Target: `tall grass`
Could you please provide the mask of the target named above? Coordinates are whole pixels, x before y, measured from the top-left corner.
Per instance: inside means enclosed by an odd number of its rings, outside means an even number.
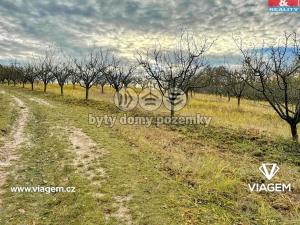
[[[283,121],[266,102],[243,99],[240,107],[237,106],[237,99],[233,98],[229,103],[225,97],[222,98],[218,96],[205,94],[197,94],[190,98],[187,106],[176,114],[179,115],[192,115],[198,113],[203,115],[212,117],[211,125],[219,127],[227,127],[237,129],[246,129],[254,133],[263,133],[270,136],[278,136],[288,138],[290,137],[290,132],[289,127],[286,122]],[[108,86],[104,86],[104,94],[101,93],[101,87],[93,87],[90,91],[90,99],[109,102],[113,103],[114,90]],[[65,85],[65,96],[73,97],[79,99],[84,99],[85,94],[85,90],[77,84],[74,90],[72,85]],[[48,88],[48,93],[52,93],[60,95],[60,90],[58,84],[50,84]],[[35,90],[43,91],[43,85],[41,84],[35,86]],[[163,106],[159,110],[160,113],[169,113]],[[29,85],[26,85],[26,89],[30,89]]]

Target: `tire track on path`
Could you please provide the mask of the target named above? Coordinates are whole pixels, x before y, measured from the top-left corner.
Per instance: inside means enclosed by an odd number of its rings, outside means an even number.
[[[20,99],[14,96],[10,96],[15,100],[17,106],[20,109],[18,117],[14,124],[10,133],[7,138],[7,139],[2,147],[0,147],[0,206],[2,202],[1,200],[1,196],[4,191],[3,189],[3,185],[5,184],[8,173],[7,168],[11,166],[13,161],[17,160],[18,159],[18,155],[16,151],[19,146],[26,141],[24,130],[28,120],[29,115],[29,111],[24,102]]]
[[[53,108],[54,106],[47,101],[40,98],[35,97],[31,97],[30,99],[29,97],[29,100],[37,103],[40,105],[49,106],[47,107]]]
[[[108,153],[106,149],[99,148],[95,142],[80,129],[71,126],[68,130],[71,136],[69,137],[76,155],[75,165],[81,173],[85,174],[90,181],[93,186],[97,187],[101,186],[102,182],[106,182],[107,175],[105,169],[98,165],[94,167],[92,165],[99,160],[103,156]],[[132,225],[132,218],[129,210],[126,205],[130,201],[131,197],[121,196],[117,196],[113,198],[114,201],[113,206],[117,209],[116,213],[110,214],[106,214],[106,220],[110,217],[115,217],[121,224]],[[105,195],[99,192],[95,193],[95,197],[101,198]]]
[[[63,130],[68,134],[70,143],[72,144],[72,149],[76,155],[74,163],[79,172],[86,176],[86,177],[91,183],[94,188],[94,194],[95,198],[103,198],[104,194],[98,191],[99,187],[101,187],[102,183],[107,181],[108,176],[104,168],[98,163],[101,158],[105,156],[109,152],[103,148],[98,146],[91,138],[80,129],[76,127],[72,126],[70,128],[67,124],[67,127],[56,127],[56,129]],[[130,201],[132,197],[130,196],[114,196],[112,200],[113,200],[113,206],[117,211],[114,213],[108,213],[104,212],[106,219],[113,218],[117,219],[120,224],[129,225],[133,225],[132,217],[130,211],[127,207],[127,205]],[[29,100],[53,109],[53,105],[46,100],[35,97],[36,98],[29,98]]]

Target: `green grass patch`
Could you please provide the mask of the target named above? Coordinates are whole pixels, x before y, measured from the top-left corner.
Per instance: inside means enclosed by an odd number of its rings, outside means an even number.
[[[35,106],[40,110],[46,110],[47,117],[51,125],[57,123],[72,125],[82,129],[88,135],[100,146],[108,150],[109,154],[91,163],[90,170],[102,166],[109,176],[98,190],[106,195],[98,204],[98,210],[110,214],[115,213],[117,209],[113,206],[115,196],[131,196],[128,206],[133,219],[138,224],[216,224],[278,224],[295,225],[300,223],[298,195],[300,189],[299,178],[299,146],[285,139],[254,132],[248,129],[238,129],[216,126],[206,128],[199,126],[173,126],[157,128],[156,127],[144,128],[140,126],[122,126],[118,125],[112,129],[105,127],[97,128],[88,124],[88,113],[121,115],[116,107],[106,101],[91,100],[87,102],[67,96],[63,98],[53,94],[44,95],[40,92],[21,92],[28,97],[33,95],[48,100],[56,106],[53,110],[43,106]],[[291,182],[294,189],[292,194],[275,195],[250,193],[247,188],[248,182],[265,182],[258,170],[261,162],[279,162],[281,169],[274,181]],[[117,220],[110,218],[107,224],[118,224]],[[144,115],[138,111],[134,111],[130,115]],[[86,194],[92,195],[91,190],[86,190]],[[46,147],[51,144],[45,141]],[[66,207],[71,210],[68,202]],[[46,139],[40,134],[40,139]]]
[[[4,142],[6,136],[10,133],[11,127],[12,123],[13,124],[16,119],[18,113],[18,109],[15,107],[14,106],[14,100],[9,96],[5,93],[0,93],[0,146],[2,146]]]
[[[29,146],[24,146],[19,150],[20,158],[10,169],[11,173],[5,186],[5,193],[3,197],[3,205],[0,216],[0,224],[6,225],[35,224],[43,225],[50,224],[54,224],[58,225],[65,224],[80,225],[85,224],[89,225],[104,224],[104,217],[102,212],[98,210],[98,203],[91,194],[90,189],[91,187],[88,181],[77,173],[74,167],[69,163],[73,157],[65,150],[68,149],[68,140],[61,133],[57,133],[49,128],[58,124],[63,121],[49,116],[50,112],[38,106],[32,104],[30,110],[33,114],[26,129],[26,133],[31,135],[31,142]],[[76,193],[12,193],[9,187],[18,187],[20,186],[35,187],[39,186],[50,187],[76,187]]]

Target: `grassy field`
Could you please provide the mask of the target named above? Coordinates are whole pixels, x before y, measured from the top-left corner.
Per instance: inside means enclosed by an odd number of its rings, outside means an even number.
[[[10,97],[4,94],[0,94],[0,103],[1,101],[0,108],[0,147],[1,145],[2,147],[5,136],[10,132],[11,128],[11,126],[16,118],[17,113],[17,109],[14,107],[14,103]]]
[[[289,138],[290,136],[290,127],[283,121],[279,117],[269,105],[267,102],[257,101],[257,102],[245,99],[243,99],[240,107],[237,106],[237,100],[233,97],[229,103],[226,97],[220,98],[219,96],[200,94],[195,94],[193,98],[190,99],[188,107],[186,107],[177,113],[184,115],[188,115],[198,113],[207,116],[213,117],[211,125],[221,127],[226,127],[240,129],[238,128],[247,129],[256,133],[264,133],[270,136],[272,135]],[[101,88],[93,87],[90,92],[90,99],[98,101],[113,102],[113,90],[109,87],[104,87],[104,94],[101,94]],[[71,84],[65,87],[65,96],[79,99],[83,99],[85,95],[83,88],[77,86],[74,90]],[[48,93],[60,95],[60,89],[54,84],[49,84]],[[43,85],[41,84],[35,87],[36,90],[41,91],[43,90]],[[168,113],[163,107],[158,111],[161,113]],[[29,84],[26,88],[30,89]]]
[[[299,174],[300,156],[299,145],[289,141],[289,129],[264,102],[243,101],[239,109],[234,98],[229,104],[225,98],[199,94],[192,98],[188,106],[178,113],[185,115],[198,113],[213,117],[210,127],[198,126],[174,126],[152,127],[123,125],[118,124],[112,128],[104,126],[99,128],[89,124],[87,119],[89,112],[98,115],[113,114],[120,117],[122,113],[112,103],[113,92],[109,87],[105,87],[105,94],[101,94],[98,88],[91,89],[91,100],[87,102],[83,100],[85,91],[77,86],[74,91],[71,86],[66,86],[64,98],[60,97],[58,87],[54,84],[49,86],[47,95],[42,93],[42,86],[37,86],[33,93],[28,88],[0,86],[2,90],[23,100],[29,108],[31,116],[25,131],[31,142],[19,149],[20,158],[12,165],[5,189],[0,217],[0,224],[92,224],[147,224],[151,225],[178,224],[204,224],[227,225],[238,224],[243,225],[258,224],[269,225],[278,224],[295,225],[300,224],[300,187]],[[291,183],[293,188],[291,193],[250,193],[247,184],[251,182],[266,182],[258,170],[262,162],[275,162],[279,164],[280,171],[273,181]],[[10,193],[10,186],[72,186],[76,187],[76,193],[58,193],[54,194],[32,193]],[[87,151],[80,157],[76,156],[70,137],[77,127],[93,141],[98,149],[103,149],[103,154],[96,151]],[[0,106],[5,105],[0,125],[7,128],[15,117],[8,116],[13,108],[9,106],[12,99],[8,96],[0,93]],[[130,115],[145,115],[141,110],[135,110]],[[31,99],[47,101],[48,105],[35,101]],[[106,173],[102,177],[99,171],[100,167]],[[163,114],[168,112],[161,110],[157,113]]]

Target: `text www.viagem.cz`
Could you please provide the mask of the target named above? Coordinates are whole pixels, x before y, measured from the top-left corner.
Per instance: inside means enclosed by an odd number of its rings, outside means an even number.
[[[61,192],[66,193],[73,193],[77,192],[74,190],[77,188],[73,187],[62,187],[44,186],[37,186],[35,187],[11,187],[11,192],[16,193],[48,193],[46,194],[53,193],[57,193]]]

